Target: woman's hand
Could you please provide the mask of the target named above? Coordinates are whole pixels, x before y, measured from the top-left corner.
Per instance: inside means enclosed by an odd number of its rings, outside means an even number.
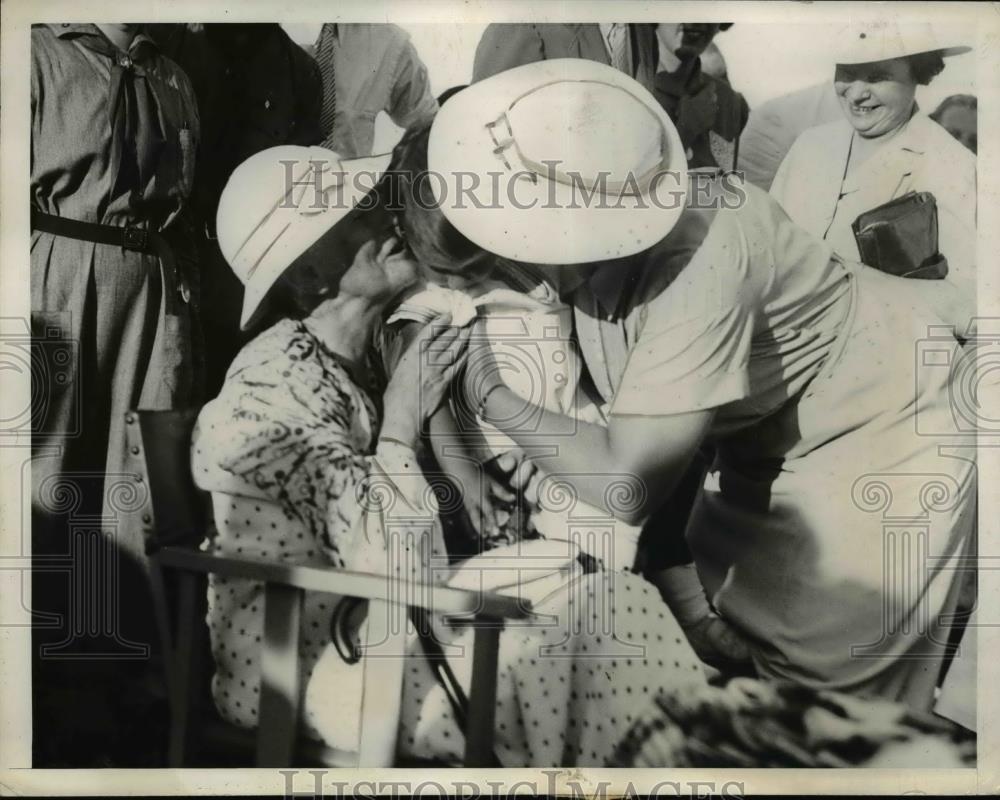
[[[417,441],[424,423],[439,407],[454,377],[466,362],[471,326],[460,328],[449,325],[450,317],[442,316],[431,322],[419,333],[400,359],[384,394],[384,417],[382,435],[412,446]]]

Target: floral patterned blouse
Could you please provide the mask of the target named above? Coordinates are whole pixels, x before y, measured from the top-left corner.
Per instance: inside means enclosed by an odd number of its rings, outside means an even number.
[[[409,448],[381,441],[374,449],[379,425],[377,406],[361,385],[379,383],[373,375],[362,375],[325,346],[299,321],[285,319],[259,336],[240,352],[230,369],[222,392],[201,411],[194,437],[193,465],[196,484],[212,493],[217,534],[206,546],[216,553],[286,563],[334,566],[366,572],[387,571],[384,532],[386,524],[411,528],[417,541],[431,541],[430,559],[447,559],[439,528],[434,524],[436,504]],[[258,662],[263,624],[263,585],[254,581],[211,576],[208,618],[216,667],[212,690],[221,715],[231,722],[250,728],[256,725],[260,677]],[[303,611],[300,650],[303,688],[330,639],[330,621],[337,596],[307,592]],[[412,559],[413,569],[429,567],[426,557],[422,567]]]

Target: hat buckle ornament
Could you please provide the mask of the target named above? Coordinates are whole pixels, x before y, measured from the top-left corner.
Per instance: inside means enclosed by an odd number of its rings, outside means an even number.
[[[555,59],[514,68],[475,84],[452,96],[442,107],[432,127],[428,150],[428,168],[445,179],[432,187],[442,212],[462,234],[491,253],[518,262],[574,264],[617,258],[647,249],[668,234],[682,211],[687,189],[685,153],[676,129],[656,100],[635,80],[606,65],[581,59]],[[671,184],[677,188],[666,196],[671,205],[656,205],[657,192]],[[473,204],[467,202],[469,174],[473,175]]]

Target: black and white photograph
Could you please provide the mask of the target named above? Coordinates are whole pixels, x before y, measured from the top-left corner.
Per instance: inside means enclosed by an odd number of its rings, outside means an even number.
[[[515,779],[539,794],[746,796],[759,787],[801,793],[998,792],[994,613],[1000,296],[993,254],[1000,245],[996,192],[1000,19],[996,3],[382,2],[5,2],[3,8],[0,358],[2,794],[235,791],[309,797],[391,789],[410,795],[513,796]]]

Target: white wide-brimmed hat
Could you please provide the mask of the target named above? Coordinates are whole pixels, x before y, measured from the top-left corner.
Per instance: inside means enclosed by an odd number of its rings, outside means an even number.
[[[968,52],[972,49],[967,46],[946,45],[940,42],[929,24],[919,23],[899,23],[889,20],[864,23],[853,22],[838,31],[838,45],[836,51],[836,64],[852,64],[871,63],[936,51],[943,56],[952,56]]]
[[[217,237],[222,254],[245,287],[240,327],[249,328],[267,293],[288,266],[342,219],[370,193],[388,167],[391,154],[348,160],[325,148],[288,145],[270,148],[247,158],[231,175],[222,193],[217,212]]]
[[[543,264],[586,263],[631,255],[651,247],[669,233],[684,209],[687,187],[685,151],[676,129],[655,98],[635,80],[610,66],[582,59],[554,59],[513,68],[465,88],[446,101],[437,114],[429,136],[428,163],[435,198],[447,219],[466,237],[484,249],[508,259]]]

